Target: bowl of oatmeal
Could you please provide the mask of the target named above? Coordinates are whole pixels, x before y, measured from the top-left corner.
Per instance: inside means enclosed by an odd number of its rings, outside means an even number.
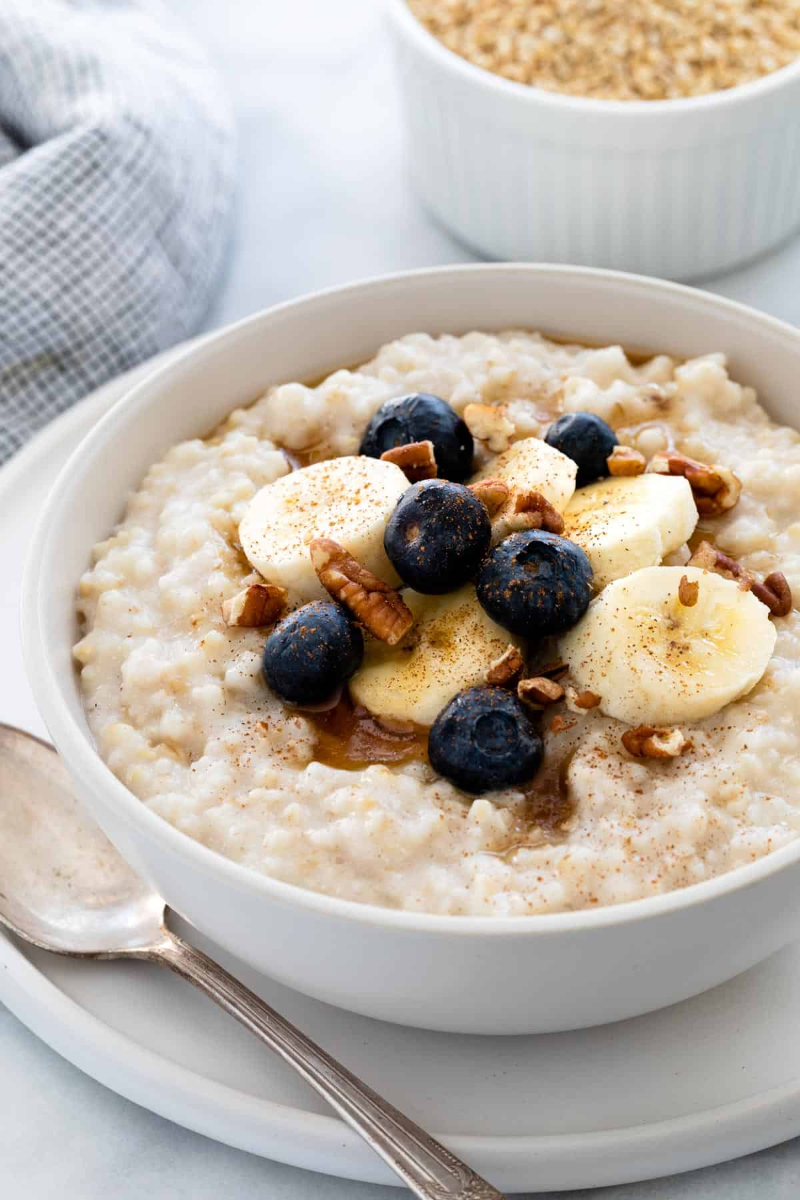
[[[579,1],[388,0],[413,180],[424,203],[460,239],[482,254],[498,259],[571,262],[686,280],[709,277],[755,257],[787,238],[800,224],[800,128],[794,117],[800,100],[800,12],[794,0],[770,0],[766,3],[708,0],[665,5],[655,0],[607,0],[590,6]]]
[[[31,682],[53,738],[90,809],[116,845],[182,915],[234,954],[292,987],[370,1016],[451,1031],[513,1033],[571,1028],[623,1018],[691,996],[745,969],[794,937],[800,905],[797,709],[800,436],[793,430],[800,333],[758,312],[676,285],[578,268],[520,265],[444,268],[364,282],[277,307],[212,336],[131,392],[94,429],[58,478],[34,536],[23,594],[23,631]]]

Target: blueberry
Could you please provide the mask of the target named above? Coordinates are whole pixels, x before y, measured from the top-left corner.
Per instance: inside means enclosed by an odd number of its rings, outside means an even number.
[[[576,485],[582,487],[608,475],[607,459],[618,443],[615,434],[608,424],[595,414],[588,412],[563,413],[549,428],[544,439],[547,443],[574,461],[578,466]]]
[[[433,395],[422,393],[414,393],[390,400],[382,405],[369,422],[360,446],[360,454],[377,458],[385,451],[408,443],[429,440],[433,443],[439,477],[462,482],[470,474],[474,449],[473,439],[466,424],[445,401]]]
[[[315,601],[293,611],[281,621],[267,639],[263,653],[263,672],[269,686],[283,699],[294,704],[310,704],[324,701],[342,684],[352,677],[361,664],[364,650],[362,633],[342,606],[330,601]]]
[[[514,694],[501,687],[481,686],[467,689],[457,694],[439,714],[431,729],[429,739],[429,756],[431,764],[438,773],[466,792],[477,793],[519,785],[531,779],[541,764],[543,753],[543,742],[530,714]]]
[[[384,544],[387,555],[404,582],[419,592],[427,594],[439,594],[454,590],[473,576],[490,543],[491,525],[486,508],[470,489],[460,484],[435,479],[420,482],[410,487],[401,497],[386,526]]]
[[[532,638],[563,632],[577,622],[586,610],[592,595],[592,570],[588,557],[579,546],[565,538],[543,530],[531,530],[514,534],[499,543],[484,560],[476,578],[476,589],[479,602],[492,618],[509,631]]]

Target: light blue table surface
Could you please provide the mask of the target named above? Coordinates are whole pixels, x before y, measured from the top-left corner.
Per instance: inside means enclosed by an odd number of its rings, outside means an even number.
[[[427,216],[410,189],[406,175],[400,113],[378,0],[167,0],[208,47],[226,78],[236,109],[240,133],[239,195],[236,230],[220,295],[207,323],[209,329],[281,300],[328,285],[393,270],[470,260],[473,256]],[[387,1200],[398,1192],[314,1175],[236,1152],[164,1121],[105,1090],[53,1053],[0,1006],[0,1196],[7,1200],[240,1200]],[[781,1200],[800,1195],[800,1139],[739,1161],[682,1176],[591,1193],[620,1200]],[[800,241],[796,241],[742,272],[708,282],[710,288],[800,324]]]

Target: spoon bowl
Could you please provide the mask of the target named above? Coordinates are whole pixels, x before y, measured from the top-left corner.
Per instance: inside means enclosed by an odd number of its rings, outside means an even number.
[[[69,777],[52,745],[8,725],[0,725],[0,918],[11,930],[39,947],[64,954],[109,957],[152,949],[164,939],[164,902],[130,868],[76,798]]]
[[[130,958],[155,962],[191,982],[247,1028],[294,1069],[354,1128],[420,1200],[503,1200],[500,1193],[425,1132],[367,1086],[205,954],[180,939],[166,927],[164,902],[125,862],[83,808],[53,747],[20,729],[0,724],[0,924],[35,946],[62,954],[93,959]]]

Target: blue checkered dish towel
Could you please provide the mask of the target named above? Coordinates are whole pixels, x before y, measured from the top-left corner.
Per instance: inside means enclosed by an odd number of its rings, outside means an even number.
[[[204,55],[172,23],[160,0],[0,0],[0,463],[54,416],[108,379],[192,333],[206,312],[223,257],[232,195],[233,142],[227,105]]]

